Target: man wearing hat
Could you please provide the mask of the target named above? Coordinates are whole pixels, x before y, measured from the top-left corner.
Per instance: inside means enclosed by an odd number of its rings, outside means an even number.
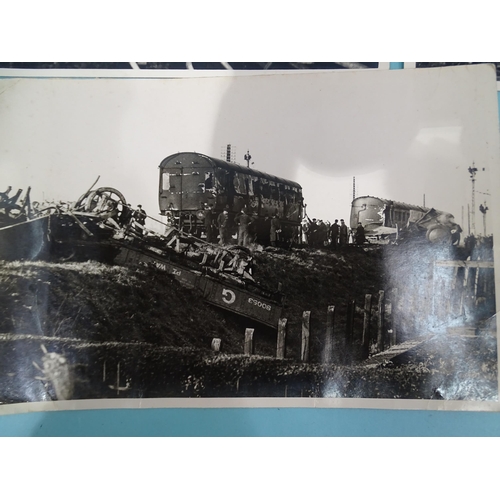
[[[330,229],[330,233],[331,245],[332,249],[336,249],[338,245],[339,232],[339,228],[338,219],[335,219],[335,222],[331,225]]]
[[[341,222],[339,229],[339,245],[340,247],[344,247],[348,242],[348,229],[346,225],[345,224],[344,219],[341,219],[340,224]]]
[[[354,237],[356,244],[360,245],[364,243],[365,243],[365,230],[361,222],[358,222],[358,224]]]
[[[209,243],[215,243],[214,224],[214,217],[213,204],[209,205],[205,203],[204,210],[204,225],[206,237],[206,241]]]
[[[235,224],[237,224],[238,230],[238,245],[241,246],[248,247],[250,244],[250,227],[254,222],[254,218],[246,213],[246,211],[243,207],[241,211],[234,219]]]
[[[138,233],[142,235],[143,233],[145,223],[147,215],[145,211],[142,209],[142,205],[139,204],[134,212],[134,229],[136,229]]]
[[[222,245],[227,245],[230,241],[230,231],[229,214],[227,208],[217,217],[217,225],[219,229],[220,243]]]

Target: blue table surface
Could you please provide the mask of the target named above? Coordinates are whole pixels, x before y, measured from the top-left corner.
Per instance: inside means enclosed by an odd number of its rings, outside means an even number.
[[[188,409],[133,409],[79,410],[29,413],[0,416],[0,436],[216,436],[362,436],[500,436],[500,414],[492,412],[343,409],[275,408]]]

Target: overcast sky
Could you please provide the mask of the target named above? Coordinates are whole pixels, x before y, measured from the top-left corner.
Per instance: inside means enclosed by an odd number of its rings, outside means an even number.
[[[226,144],[232,144],[236,161],[245,165],[243,157],[249,148],[256,169],[299,182],[302,186],[308,214],[321,219],[349,218],[353,175],[356,179],[356,196],[371,195],[422,205],[424,193],[427,205],[453,213],[458,223],[471,198],[471,185],[467,169],[474,162],[478,168],[476,206],[486,200],[490,206],[494,203],[486,193],[498,186],[499,143],[495,70],[487,66],[462,66],[446,68],[390,71],[370,70],[321,73],[179,79],[0,79],[0,190],[32,187],[32,200],[75,200],[101,175],[98,186],[112,186],[121,191],[134,206],[141,202],[149,215],[158,215],[158,165],[164,157],[179,151],[196,151],[219,158]],[[476,224],[480,230],[482,223],[479,213]]]

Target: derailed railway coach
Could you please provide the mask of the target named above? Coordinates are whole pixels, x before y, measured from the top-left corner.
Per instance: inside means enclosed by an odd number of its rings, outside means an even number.
[[[354,229],[360,222],[364,227],[367,240],[371,242],[387,242],[397,239],[411,239],[424,236],[429,243],[459,245],[462,228],[454,222],[454,218],[452,214],[431,208],[413,205],[371,196],[362,196],[353,200],[351,205],[350,226]]]
[[[159,202],[160,214],[169,218],[171,223],[183,230],[199,237],[206,237],[205,217],[207,216],[207,206],[212,206],[214,223],[220,213],[227,209],[232,232],[237,231],[233,218],[243,210],[254,219],[252,227],[257,243],[269,244],[271,220],[275,215],[281,224],[281,240],[288,243],[299,241],[303,204],[302,188],[298,183],[249,168],[194,152],[180,152],[167,157],[159,164]]]

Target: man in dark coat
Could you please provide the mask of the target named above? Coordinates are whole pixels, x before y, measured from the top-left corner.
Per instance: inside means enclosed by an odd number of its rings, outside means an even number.
[[[318,237],[318,226],[316,218],[310,219],[307,215],[307,217],[309,224],[308,232],[307,236],[308,242],[310,247],[316,248],[317,247]]]
[[[217,217],[217,225],[219,229],[220,243],[222,245],[227,245],[230,241],[230,236],[229,217],[228,210],[226,209]]]
[[[142,207],[143,206],[139,204],[138,206],[137,204],[137,209],[135,212],[134,217],[137,222],[142,225],[144,225],[146,220],[147,215],[145,211]]]
[[[246,213],[245,209],[242,209],[240,213],[233,219],[238,228],[238,245],[248,247],[250,243],[250,225],[252,225],[255,219]]]
[[[209,205],[205,204],[204,217],[204,225],[206,237],[206,241],[209,243],[215,243],[214,218],[213,205],[211,204]]]
[[[144,211],[141,204],[137,205],[137,209],[133,211],[133,227],[136,232],[141,236],[144,232],[145,227],[144,227],[147,215],[145,211],[145,209]]]
[[[274,247],[276,247],[280,232],[281,232],[281,224],[276,214],[271,218],[270,225],[270,245]]]
[[[335,219],[335,222],[331,225],[330,230],[331,248],[336,249],[338,245],[339,231],[338,219]]]
[[[317,243],[317,248],[323,248],[328,238],[328,228],[326,224],[321,220],[319,220],[317,228],[317,238],[316,245]]]
[[[130,223],[132,219],[133,215],[133,211],[130,204],[124,204],[122,207],[122,211],[119,220],[120,224],[124,227],[127,227]]]
[[[357,227],[355,233],[354,237],[356,244],[360,245],[364,243],[365,243],[365,230],[361,222],[359,222]]]
[[[348,242],[348,229],[343,219],[341,219],[341,223],[339,229],[339,245],[340,247],[344,247]]]

